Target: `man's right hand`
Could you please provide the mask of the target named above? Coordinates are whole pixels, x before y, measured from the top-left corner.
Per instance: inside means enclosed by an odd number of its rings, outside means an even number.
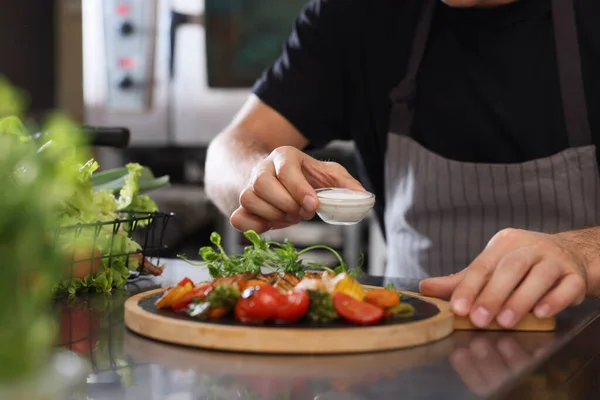
[[[356,190],[365,190],[361,184],[349,174],[347,170],[338,163],[318,161],[295,147],[289,146],[285,146],[274,149],[271,154],[257,164],[253,169],[250,180],[239,197],[240,207],[231,215],[230,220],[232,226],[240,231],[253,230],[262,233],[271,229],[280,229],[313,218],[318,206],[318,200],[315,189],[325,187],[338,187]]]

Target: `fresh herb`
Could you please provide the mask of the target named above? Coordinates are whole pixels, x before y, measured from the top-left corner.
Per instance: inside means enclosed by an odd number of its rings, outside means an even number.
[[[328,322],[336,319],[339,317],[334,307],[333,302],[332,295],[326,291],[308,290],[310,301],[310,307],[307,313],[306,318],[314,322],[321,322],[319,323]]]
[[[349,268],[337,251],[327,245],[314,245],[298,251],[288,239],[282,243],[266,240],[253,230],[249,230],[243,234],[252,244],[245,247],[241,255],[228,255],[221,244],[221,236],[215,232],[211,234],[210,241],[214,246],[205,246],[200,249],[199,254],[204,262],[196,263],[189,261],[183,254],[178,257],[194,265],[205,266],[212,278],[233,276],[245,273],[261,274],[263,267],[273,272],[290,273],[302,278],[307,270],[325,270],[337,274],[344,272],[352,276],[356,276],[362,272],[359,267]],[[323,264],[311,263],[304,264],[300,258],[303,254],[317,249],[323,249],[332,252],[340,264],[332,270]]]
[[[238,286],[233,284],[222,283],[215,288],[206,298],[200,299],[195,299],[190,303],[185,311],[189,316],[200,319],[211,318],[211,312],[221,309],[225,314],[233,309],[241,296]]]
[[[206,300],[210,303],[211,308],[218,308],[223,307],[229,310],[234,308],[241,295],[237,285],[232,285],[223,283],[219,285],[208,295]]]

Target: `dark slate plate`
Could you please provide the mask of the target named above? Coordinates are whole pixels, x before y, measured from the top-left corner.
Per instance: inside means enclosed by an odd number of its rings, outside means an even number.
[[[269,326],[276,328],[323,328],[362,327],[342,320],[325,323],[316,323],[308,321],[303,321],[293,324],[284,324],[266,323],[258,325],[254,325],[238,321],[231,315],[218,320],[198,320],[181,313],[177,313],[171,310],[159,309],[155,307],[154,303],[163,293],[158,293],[145,298],[139,302],[139,306],[144,310],[151,313],[165,317],[177,319],[222,325],[251,327],[256,326],[264,327]],[[366,327],[400,324],[420,321],[436,316],[440,311],[435,305],[415,297],[403,295],[402,301],[411,304],[415,309],[414,315],[410,317],[387,319],[376,324],[365,326]]]

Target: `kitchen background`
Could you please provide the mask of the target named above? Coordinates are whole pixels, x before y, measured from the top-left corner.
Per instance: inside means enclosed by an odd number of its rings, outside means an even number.
[[[279,54],[283,43],[291,31],[296,16],[307,0],[19,0],[20,7],[4,7],[0,17],[0,73],[30,94],[32,115],[40,118],[50,110],[59,109],[83,125],[125,127],[131,131],[130,146],[125,150],[97,150],[97,157],[103,169],[120,166],[131,160],[147,165],[158,175],[169,174],[172,186],[152,194],[162,210],[177,213],[168,230],[166,240],[170,247],[165,256],[185,255],[194,258],[200,246],[207,245],[210,232],[217,230],[224,235],[227,251],[238,251],[244,244],[243,237],[229,226],[228,218],[222,216],[206,197],[203,187],[204,154],[210,141],[230,120],[243,103],[254,81]],[[340,250],[349,265],[356,265],[364,257],[364,269],[375,274],[383,274],[385,261],[384,241],[374,216],[355,226],[343,227],[325,224],[317,218],[267,235],[274,240],[289,239],[299,247],[325,243]],[[353,143],[339,142],[315,153],[316,157],[338,161],[355,173]],[[310,254],[313,260],[329,263],[335,262],[328,253]]]

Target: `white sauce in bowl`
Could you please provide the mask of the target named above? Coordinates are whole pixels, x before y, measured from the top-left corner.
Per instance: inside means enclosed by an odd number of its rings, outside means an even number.
[[[319,201],[319,206],[316,212],[322,220],[327,223],[337,225],[352,225],[360,222],[365,218],[373,207],[375,202],[375,197],[372,193],[341,188],[324,188],[316,190]]]

